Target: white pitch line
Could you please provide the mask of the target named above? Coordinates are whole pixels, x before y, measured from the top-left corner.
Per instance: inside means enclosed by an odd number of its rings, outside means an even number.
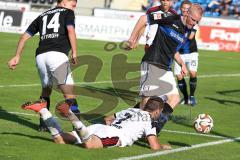
[[[183,147],[170,150],[156,152],[154,153],[144,154],[136,156],[128,157],[124,157],[116,159],[114,160],[133,160],[146,158],[155,157],[163,155],[165,155],[173,153],[181,152],[190,150],[198,148],[201,148],[211,146],[218,145],[226,143],[230,143],[235,141],[239,141],[240,139],[240,137],[232,139],[228,139],[216,141],[205,143],[193,145],[190,147]]]
[[[137,82],[139,81],[131,80],[121,80],[119,81],[105,81],[89,82],[76,82],[75,84],[81,85],[96,84],[101,84],[114,83],[112,82],[119,83],[133,82]],[[209,78],[224,77],[239,77],[240,75],[240,73],[236,73],[238,74],[220,74],[204,75],[198,75],[198,78]],[[15,87],[29,87],[40,86],[40,84],[15,84],[11,85],[11,84],[9,85],[0,85],[0,88]]]
[[[210,78],[223,77],[239,77],[240,75],[240,73],[236,73],[238,74],[218,74],[204,75],[199,75],[196,77],[201,78]]]

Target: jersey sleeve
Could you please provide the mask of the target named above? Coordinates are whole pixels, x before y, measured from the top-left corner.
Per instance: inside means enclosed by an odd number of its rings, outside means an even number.
[[[153,135],[156,136],[157,135],[156,131],[156,127],[154,127],[150,121],[148,121],[145,126],[144,131],[146,137]]]
[[[35,19],[29,26],[25,32],[32,36],[34,36],[38,31],[39,33],[39,25],[38,20],[39,22],[39,17]]]
[[[73,11],[72,10],[68,10],[67,14],[66,15],[66,26],[69,26],[70,25],[75,27],[75,15]]]

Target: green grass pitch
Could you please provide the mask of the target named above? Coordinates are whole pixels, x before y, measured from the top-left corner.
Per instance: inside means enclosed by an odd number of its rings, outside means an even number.
[[[55,159],[64,160],[94,160],[96,159],[101,160],[116,159],[124,157],[129,157],[148,154],[144,159],[179,160],[240,160],[240,141],[233,138],[240,138],[240,85],[239,81],[240,75],[240,53],[208,51],[199,51],[199,59],[198,84],[196,94],[198,105],[194,107],[179,105],[174,112],[172,120],[167,123],[160,135],[159,140],[162,143],[171,143],[174,149],[170,153],[160,151],[154,157],[154,152],[149,149],[144,141],[140,141],[131,147],[121,148],[115,148],[88,150],[74,145],[58,145],[53,143],[49,133],[40,133],[36,131],[38,123],[38,115],[30,111],[25,111],[21,110],[20,105],[24,102],[30,100],[38,99],[41,90],[37,71],[35,65],[35,51],[38,41],[38,37],[35,37],[27,43],[22,57],[20,63],[14,71],[9,70],[7,66],[8,60],[14,55],[19,36],[15,34],[0,33],[1,40],[0,51],[0,160],[40,160],[38,159],[51,160]],[[141,67],[139,63],[143,54],[143,47],[141,46],[136,50],[127,53],[119,48],[109,51],[104,50],[105,42],[82,40],[78,40],[78,45],[79,61],[83,63],[87,62],[93,64],[93,69],[91,69],[90,77],[85,77],[88,66],[84,65],[76,68],[73,73],[78,86],[78,95],[77,99],[81,110],[84,115],[86,125],[101,121],[103,116],[131,106],[137,98],[137,81],[125,82],[122,77],[129,66],[129,73],[125,74],[129,80],[136,80],[139,75],[136,68]],[[214,118],[214,127],[210,134],[206,136],[197,134],[192,127],[192,119],[200,113],[208,113]],[[54,114],[54,108],[55,104],[63,99],[62,95],[58,92],[54,90],[51,99],[51,110]],[[71,127],[70,123],[59,119],[58,120],[65,131],[70,131]],[[221,142],[215,145],[216,140]],[[223,141],[226,139],[232,142]],[[113,84],[113,80],[118,82]]]

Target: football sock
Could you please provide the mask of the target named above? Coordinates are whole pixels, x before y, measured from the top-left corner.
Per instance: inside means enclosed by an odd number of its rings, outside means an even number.
[[[82,142],[76,131],[74,131],[76,130],[72,131],[73,136],[76,138],[76,143],[74,144],[82,144]]]
[[[173,111],[172,107],[167,103],[164,103],[164,107],[162,113],[167,114],[169,114],[170,115]]]
[[[66,103],[70,104],[71,106],[70,105],[70,109],[78,118],[79,120],[80,118],[80,111],[78,107],[78,104],[75,98],[71,98],[73,99],[66,99]]]
[[[47,103],[47,108],[49,111],[50,105],[50,97],[44,97],[40,96],[40,99],[42,99],[46,101]]]
[[[59,124],[49,111],[47,108],[44,108],[39,111],[39,112],[44,122],[48,128],[52,136],[54,137],[62,133],[63,132]]]
[[[87,140],[90,136],[86,126],[78,119],[74,113],[70,110],[69,112],[70,114],[68,116],[69,119],[72,123],[79,135],[82,141],[83,141]]]
[[[40,96],[40,99],[42,99],[46,101],[47,103],[47,108],[49,111],[50,105],[50,97],[44,97]],[[47,127],[44,122],[42,118],[40,116],[40,121],[39,126],[45,128]]]
[[[197,82],[197,77],[193,77],[195,78],[190,78],[189,82],[190,86],[190,96],[194,96],[195,90],[196,90]]]
[[[173,111],[172,107],[167,103],[164,103],[164,108],[161,114],[160,115],[159,119],[157,120],[156,129],[158,135],[159,133],[162,129],[166,123],[169,119],[171,114]]]
[[[184,97],[184,100],[187,100],[188,98],[187,87],[185,79],[183,78],[182,80],[178,80],[178,86]]]

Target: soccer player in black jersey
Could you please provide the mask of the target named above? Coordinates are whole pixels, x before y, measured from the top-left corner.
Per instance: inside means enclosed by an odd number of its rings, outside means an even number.
[[[182,104],[186,104],[190,103],[193,107],[197,103],[195,98],[194,95],[196,88],[197,82],[197,78],[198,58],[198,50],[196,41],[195,36],[198,26],[197,24],[192,30],[191,34],[189,38],[181,48],[179,51],[181,58],[184,62],[186,65],[188,69],[190,78],[189,82],[190,88],[190,97],[188,94],[186,80],[185,82],[184,76],[182,76],[180,72],[181,70],[180,66],[176,63],[175,62],[174,69],[174,74],[176,75],[178,82],[178,86],[184,97],[181,101],[180,103]],[[185,1],[183,1],[181,5],[181,15],[185,18],[187,17],[189,8],[191,7],[191,2],[187,0]]]
[[[141,77],[140,94],[142,98],[141,102],[140,107],[145,105],[150,96],[157,96],[161,97],[167,94],[166,102],[164,107],[163,114],[159,119],[158,128],[160,130],[167,121],[170,115],[180,100],[178,91],[171,67],[174,58],[182,67],[182,74],[186,75],[187,72],[185,64],[181,59],[180,54],[177,52],[189,37],[193,27],[200,21],[203,13],[203,10],[200,5],[194,4],[191,8],[188,15],[185,19],[178,15],[169,16],[159,13],[152,14],[148,14],[149,25],[158,24],[158,29],[153,41],[145,51],[145,55],[142,59],[141,68]]]
[[[77,0],[57,0],[57,5],[56,7],[45,12],[40,15],[34,20],[23,34],[19,40],[15,55],[8,63],[9,69],[15,69],[20,60],[26,41],[32,37],[37,33],[40,33],[39,40],[39,45],[36,51],[36,63],[42,85],[42,92],[40,98],[46,100],[48,110],[50,106],[50,97],[52,90],[53,80],[55,80],[58,87],[63,93],[67,103],[71,103],[71,108],[74,112],[79,113],[78,106],[77,102],[73,93],[73,81],[69,63],[68,62],[68,53],[71,49],[72,57],[72,62],[76,63],[77,51],[76,39],[75,26],[75,20],[74,9],[76,8]],[[40,119],[39,131],[46,131],[47,129],[42,119]]]

